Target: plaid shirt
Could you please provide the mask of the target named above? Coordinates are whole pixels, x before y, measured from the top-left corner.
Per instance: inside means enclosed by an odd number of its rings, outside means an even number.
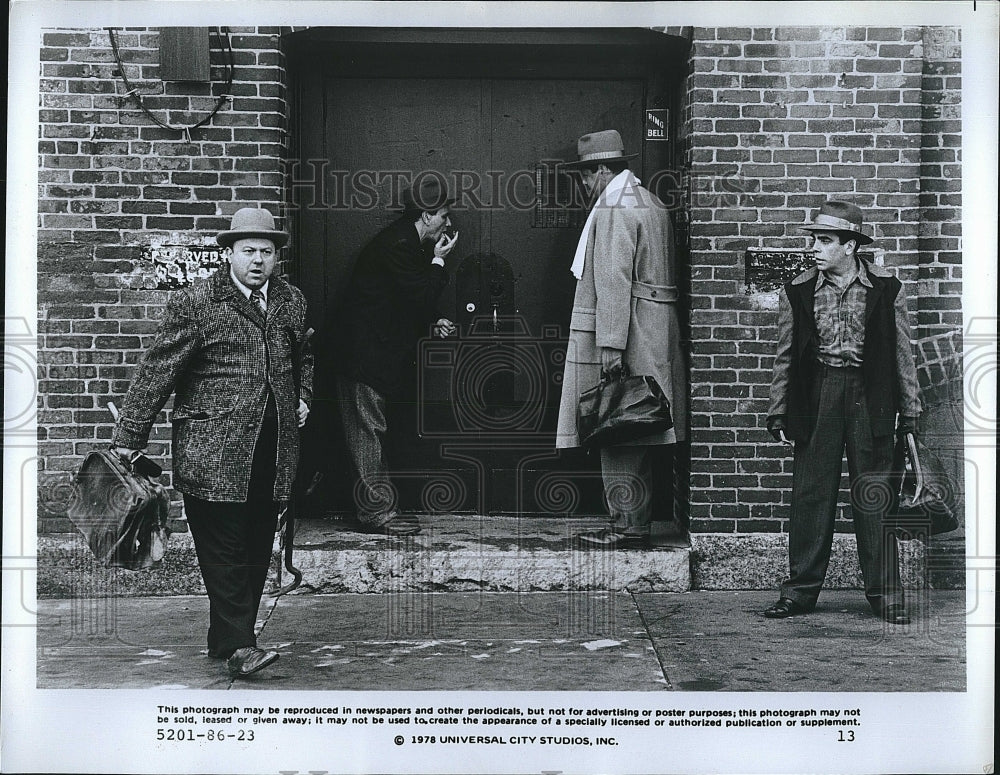
[[[865,309],[867,292],[872,286],[863,263],[858,261],[856,274],[843,287],[839,287],[825,276],[823,272],[818,273],[814,297],[814,314],[819,341],[818,354],[820,362],[833,367],[861,367],[865,335]]]

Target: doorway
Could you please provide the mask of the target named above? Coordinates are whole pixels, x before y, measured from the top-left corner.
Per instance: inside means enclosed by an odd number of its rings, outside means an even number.
[[[460,239],[448,262],[451,279],[440,300],[440,313],[459,324],[458,337],[422,341],[415,354],[412,399],[391,407],[393,481],[403,508],[509,514],[601,513],[599,461],[579,450],[554,451],[554,437],[566,340],[576,282],[568,270],[586,213],[580,194],[555,162],[576,158],[575,138],[595,129],[618,128],[628,152],[640,153],[631,168],[643,178],[678,166],[677,127],[683,71],[668,64],[681,50],[676,39],[646,30],[621,31],[345,30],[311,30],[291,36],[290,70],[293,83],[293,170],[290,195],[296,249],[292,276],[307,297],[321,360],[332,314],[338,306],[360,248],[395,218],[400,189],[419,175],[441,175],[460,199],[451,210]],[[304,450],[331,484],[327,497],[349,509],[344,462],[325,427]],[[317,370],[317,424],[332,425],[321,405],[328,396],[329,368]],[[666,118],[667,141],[644,141],[649,109]]]

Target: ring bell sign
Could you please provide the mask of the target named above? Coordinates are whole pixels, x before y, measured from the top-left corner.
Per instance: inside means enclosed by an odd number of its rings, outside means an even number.
[[[668,109],[651,109],[646,110],[645,133],[645,141],[669,141],[668,135],[669,115]]]

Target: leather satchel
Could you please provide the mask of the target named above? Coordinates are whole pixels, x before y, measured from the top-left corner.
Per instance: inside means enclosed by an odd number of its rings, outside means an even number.
[[[616,378],[602,371],[600,383],[581,394],[578,407],[577,424],[578,435],[581,445],[587,447],[600,447],[632,441],[653,434],[669,430],[673,425],[669,402],[653,376],[632,376],[624,367]]]
[[[956,488],[936,455],[909,432],[897,440],[894,451],[893,472],[890,481],[894,494],[894,502],[885,520],[902,538],[919,538],[957,530],[959,526],[955,511]]]
[[[160,467],[137,451],[128,462],[111,450],[98,450],[88,454],[75,478],[73,500],[67,513],[70,519],[81,533],[94,556],[103,566],[138,570],[153,567],[163,559],[169,532],[168,526],[169,500],[164,487],[150,478],[161,473]]]

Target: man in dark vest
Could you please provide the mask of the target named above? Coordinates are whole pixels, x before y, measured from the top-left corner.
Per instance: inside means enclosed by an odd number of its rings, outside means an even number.
[[[895,433],[915,432],[921,408],[905,300],[900,281],[881,268],[863,261],[856,254],[857,247],[873,242],[862,230],[862,212],[852,203],[828,201],[805,230],[812,233],[816,266],[785,285],[779,301],[778,337],[767,428],[777,441],[794,445],[792,505],[789,527],[790,576],[782,585],[778,602],[763,612],[767,618],[784,618],[810,612],[816,604],[830,559],[844,451],[846,445],[854,526],[866,596],[875,613],[891,624],[909,624],[900,581],[896,537],[881,525],[888,500],[880,495],[887,491]]]

